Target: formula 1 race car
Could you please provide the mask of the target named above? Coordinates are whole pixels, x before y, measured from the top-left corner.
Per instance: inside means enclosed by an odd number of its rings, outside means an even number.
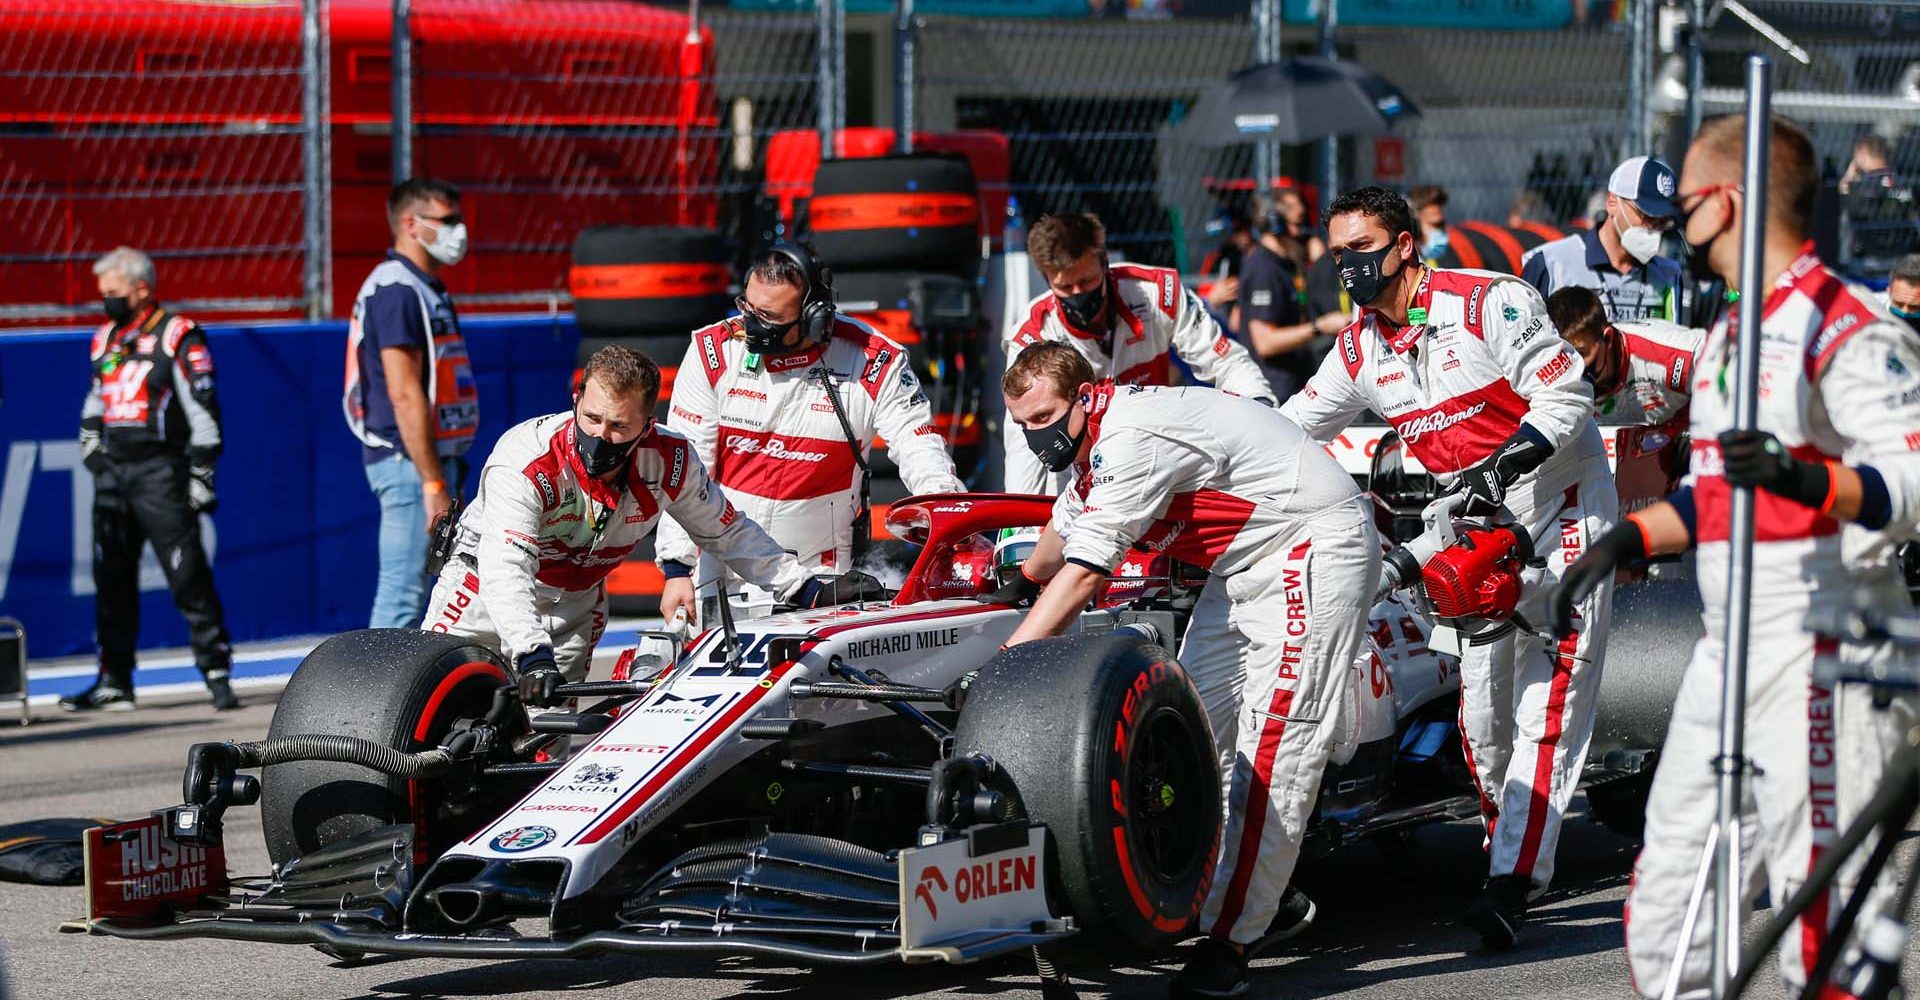
[[[1211,874],[1221,816],[1220,763],[1197,692],[1167,648],[1180,635],[1203,578],[1150,554],[1131,554],[1071,636],[1001,650],[1023,612],[980,600],[996,586],[991,556],[1002,531],[1045,523],[1052,501],[1040,497],[967,494],[910,499],[892,507],[889,529],[921,551],[892,600],[723,621],[680,649],[664,633],[648,633],[626,679],[566,685],[561,694],[594,703],[570,714],[528,715],[498,654],[457,637],[409,630],[367,630],[334,637],[307,656],[281,698],[267,741],[193,746],[181,805],[88,834],[89,930],[129,938],[205,937],[313,945],[338,956],[573,957],[597,952],[706,951],[819,963],[971,961],[1031,946],[1064,955],[1139,958],[1189,935]],[[1425,619],[1397,598],[1376,606],[1366,655],[1354,665],[1352,739],[1325,776],[1309,842],[1324,847],[1478,812],[1456,729],[1458,665],[1429,648]],[[272,873],[230,878],[220,845],[224,810],[259,801]],[[545,918],[536,936],[513,927],[520,918]]]

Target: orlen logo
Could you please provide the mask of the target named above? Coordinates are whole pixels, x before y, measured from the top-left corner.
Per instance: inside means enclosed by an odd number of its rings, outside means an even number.
[[[763,454],[771,458],[817,463],[823,461],[829,456],[823,452],[791,450],[780,438],[770,438],[764,442],[754,438],[741,435],[730,435],[727,439],[726,445],[734,454],[741,455]]]
[[[1431,412],[1396,426],[1402,439],[1410,444],[1429,432],[1440,432],[1477,415],[1484,410],[1486,405],[1483,401],[1457,413],[1450,414]]]
[[[1556,382],[1570,371],[1572,367],[1572,357],[1570,353],[1563,352],[1538,369],[1535,373],[1537,380],[1544,384],[1552,384]]]
[[[948,879],[938,866],[929,865],[921,869],[914,897],[926,905],[932,918],[939,919],[934,887],[960,904],[1004,894],[1033,890],[1036,884],[1036,855],[1028,854],[958,867],[953,874],[950,890]]]
[[[938,920],[938,909],[930,888],[936,885],[941,893],[948,893],[950,889],[944,874],[936,866],[927,866],[921,870],[914,897],[925,904],[931,917]]]

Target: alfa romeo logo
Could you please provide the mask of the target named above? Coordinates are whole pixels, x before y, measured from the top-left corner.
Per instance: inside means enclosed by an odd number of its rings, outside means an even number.
[[[495,837],[492,842],[493,849],[503,852],[520,852],[534,849],[555,840],[558,834],[554,829],[544,826],[524,826],[507,831]]]

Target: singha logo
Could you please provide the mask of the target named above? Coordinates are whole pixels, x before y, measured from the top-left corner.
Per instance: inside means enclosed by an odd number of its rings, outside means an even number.
[[[571,782],[578,784],[610,784],[618,780],[623,768],[617,765],[600,765],[592,763],[585,763],[572,775]]]

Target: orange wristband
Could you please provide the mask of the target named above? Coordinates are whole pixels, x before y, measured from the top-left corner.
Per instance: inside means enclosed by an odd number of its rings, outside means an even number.
[[[444,480],[425,480],[422,485],[423,492],[438,495],[446,493],[446,486]]]
[[[1837,462],[1829,460],[1824,463],[1828,472],[1828,484],[1826,496],[1818,508],[1818,512],[1823,515],[1830,514],[1837,499],[1838,478],[1835,471],[1844,466]]]
[[[1637,512],[1627,515],[1626,519],[1634,525],[1638,531],[1641,539],[1643,556],[1651,555],[1651,539],[1648,533],[1646,525]]]

